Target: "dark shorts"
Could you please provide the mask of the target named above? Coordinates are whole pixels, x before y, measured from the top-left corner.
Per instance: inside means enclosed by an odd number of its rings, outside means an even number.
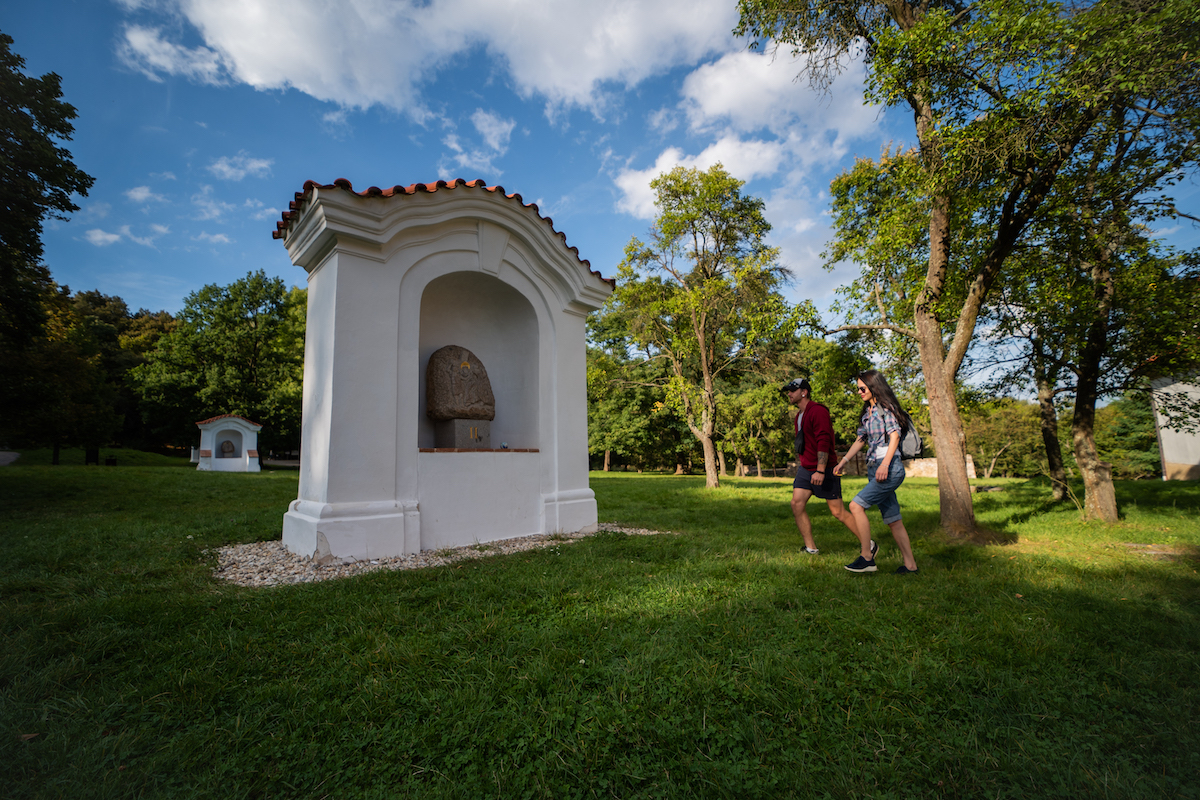
[[[830,471],[826,471],[823,482],[819,485],[813,485],[810,480],[813,473],[797,463],[797,473],[793,484],[794,488],[802,489],[812,492],[813,496],[827,500],[842,499],[841,479]]]

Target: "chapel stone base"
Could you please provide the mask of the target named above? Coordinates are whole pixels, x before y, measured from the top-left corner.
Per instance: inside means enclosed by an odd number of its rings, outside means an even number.
[[[434,422],[435,447],[440,448],[471,449],[487,449],[491,448],[490,439],[490,420],[457,419]]]
[[[420,514],[416,503],[375,502],[327,504],[298,500],[292,502],[283,522],[283,543],[292,552],[319,560],[328,560],[331,555],[347,560],[365,560],[394,557],[419,552],[421,548]]]

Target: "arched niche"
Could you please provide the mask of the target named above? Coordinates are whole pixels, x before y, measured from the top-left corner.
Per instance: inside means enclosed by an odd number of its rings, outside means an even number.
[[[505,442],[512,448],[538,448],[538,323],[533,307],[520,291],[495,277],[481,272],[456,272],[433,279],[422,293],[420,306],[418,443],[420,447],[434,448],[434,426],[425,413],[425,368],[432,353],[444,346],[453,344],[465,347],[477,356],[486,368],[496,402],[496,417],[491,424],[491,442],[495,449]]]
[[[242,435],[239,431],[231,429],[226,429],[218,431],[214,438],[216,443],[214,457],[221,458],[240,458],[243,449],[242,444]],[[233,452],[224,453],[223,443],[227,441],[233,444]]]

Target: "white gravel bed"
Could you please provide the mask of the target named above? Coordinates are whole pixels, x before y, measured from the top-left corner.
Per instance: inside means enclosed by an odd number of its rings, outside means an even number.
[[[346,577],[381,570],[405,570],[441,566],[464,560],[513,553],[571,543],[593,534],[587,533],[560,533],[536,535],[402,556],[361,561],[350,559],[323,564],[310,558],[289,552],[280,540],[227,546],[217,549],[218,562],[214,577],[245,587],[261,587],[313,582]],[[665,532],[600,523],[598,532],[619,532],[631,535],[659,535]]]

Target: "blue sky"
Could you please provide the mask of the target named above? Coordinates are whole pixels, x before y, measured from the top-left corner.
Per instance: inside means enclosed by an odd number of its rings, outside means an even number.
[[[271,234],[282,211],[308,178],[324,184],[346,177],[357,188],[480,177],[534,203],[601,274],[612,276],[631,235],[644,235],[654,211],[648,180],[676,164],[706,167],[719,160],[765,202],[773,240],[797,278],[786,293],[827,306],[836,287],[853,276],[853,265],[825,272],[819,256],[828,238],[828,184],[857,157],[876,158],[885,145],[912,142],[912,121],[902,110],[882,111],[862,103],[862,68],[853,64],[826,95],[793,80],[799,68],[789,57],[753,53],[730,33],[736,22],[735,0],[192,0],[47,0],[4,9],[0,21],[30,74],[59,73],[66,100],[79,110],[71,151],[77,165],[97,180],[71,221],[47,224],[44,257],[58,283],[122,296],[132,308],[179,310],[186,295],[208,283],[227,284],[258,268],[301,286],[306,278]],[[1200,245],[1194,228],[1177,226],[1180,244]]]

